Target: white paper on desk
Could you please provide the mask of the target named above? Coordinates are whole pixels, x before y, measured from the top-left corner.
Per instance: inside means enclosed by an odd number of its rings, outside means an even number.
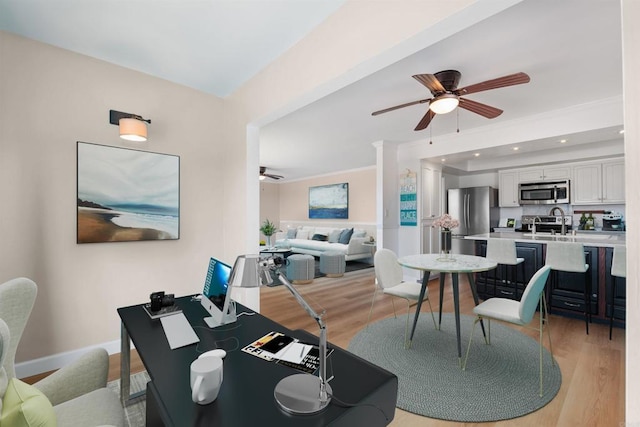
[[[297,364],[300,364],[309,352],[313,346],[304,344],[297,342],[292,342],[287,346],[274,355],[275,358]]]
[[[171,315],[160,318],[163,328],[171,349],[174,349],[195,343],[200,341],[198,337],[186,318],[183,313],[178,313],[180,314]]]

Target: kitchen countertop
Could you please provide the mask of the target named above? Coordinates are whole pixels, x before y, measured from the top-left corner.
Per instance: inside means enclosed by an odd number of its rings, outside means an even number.
[[[569,234],[563,236],[558,233],[554,235],[540,232],[533,234],[529,232],[493,232],[474,235],[469,236],[465,236],[465,239],[476,240],[486,240],[489,238],[502,238],[515,240],[516,242],[537,243],[544,244],[548,242],[576,242],[581,243],[585,246],[600,247],[605,247],[626,246],[625,233],[587,232],[579,232],[575,235]]]

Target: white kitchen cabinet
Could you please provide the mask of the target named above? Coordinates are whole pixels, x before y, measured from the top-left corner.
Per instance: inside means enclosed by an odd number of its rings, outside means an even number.
[[[572,192],[572,198],[571,202],[574,204],[608,204],[625,203],[624,184],[624,159],[617,159],[608,161],[581,163],[575,165],[573,169]]]
[[[568,165],[563,165],[561,166],[552,166],[541,168],[533,168],[521,169],[519,172],[519,182],[526,182],[549,181],[569,179],[571,175],[571,167]]]
[[[517,171],[499,171],[499,207],[514,207],[519,206],[519,175]]]
[[[424,164],[421,169],[421,181],[422,185],[421,192],[422,197],[421,212],[421,232],[422,236],[421,253],[439,253],[439,234],[433,226],[433,221],[441,215],[444,208],[443,204],[442,175],[442,170]]]

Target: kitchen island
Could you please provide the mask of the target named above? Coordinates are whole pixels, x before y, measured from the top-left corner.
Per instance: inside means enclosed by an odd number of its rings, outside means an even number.
[[[524,258],[524,274],[519,273],[517,283],[513,280],[514,276],[499,269],[477,275],[476,282],[479,297],[485,299],[499,297],[520,299],[525,286],[536,271],[544,265],[546,253],[546,242],[578,242],[584,245],[586,263],[590,266],[587,274],[591,275],[592,291],[590,296],[591,310],[594,322],[607,322],[613,309],[614,320],[625,320],[626,284],[624,278],[617,278],[616,295],[612,295],[613,279],[610,272],[614,246],[626,245],[625,233],[621,232],[610,233],[585,231],[566,235],[546,233],[532,233],[531,232],[499,232],[479,234],[464,237],[475,241],[475,255],[486,256],[486,240],[490,238],[510,239],[516,242],[517,256]],[[546,291],[547,299],[552,313],[563,315],[581,317],[585,311],[585,300],[584,293],[585,285],[584,274],[563,272],[558,272],[556,277],[550,277]],[[620,326],[620,322],[615,322],[616,326]]]

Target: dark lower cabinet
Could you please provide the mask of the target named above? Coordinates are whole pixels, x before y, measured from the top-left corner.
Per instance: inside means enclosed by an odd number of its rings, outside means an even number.
[[[585,246],[585,261],[590,266],[587,273],[551,272],[546,288],[546,295],[550,309],[554,314],[572,316],[582,316],[585,311],[585,288],[588,276],[591,281],[591,290],[588,300],[590,304],[593,320],[603,322],[609,318],[612,309],[616,320],[625,320],[626,282],[624,278],[616,278],[616,291],[613,295],[613,277],[610,272],[611,268],[613,249]],[[476,285],[480,299],[498,297],[520,299],[526,285],[535,272],[545,264],[546,244],[516,242],[517,257],[524,258],[524,274],[522,265],[518,266],[517,284],[511,266],[504,268],[500,264],[497,269],[475,275]],[[478,240],[476,244],[476,255],[485,257],[486,253],[486,241]]]
[[[622,320],[626,320],[626,279],[621,277],[613,277],[611,274],[611,268],[613,257],[613,248],[605,248],[605,314],[608,319],[611,315],[611,310],[613,310],[614,315],[614,319]],[[615,295],[613,292],[613,283],[615,279],[616,286]]]

